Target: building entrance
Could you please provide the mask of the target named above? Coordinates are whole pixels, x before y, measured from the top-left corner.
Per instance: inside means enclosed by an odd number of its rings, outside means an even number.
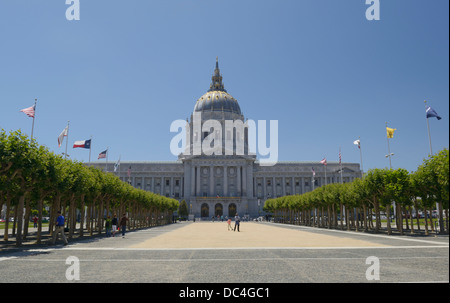
[[[204,203],[203,205],[202,203],[201,210],[201,217],[209,217],[209,208],[208,204]]]
[[[223,208],[222,204],[218,203],[215,206],[215,217],[220,216],[218,217],[223,216]]]

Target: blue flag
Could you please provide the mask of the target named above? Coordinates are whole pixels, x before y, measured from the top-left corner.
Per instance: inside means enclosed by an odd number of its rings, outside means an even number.
[[[439,120],[443,119],[437,114],[435,110],[428,106],[426,108],[426,118],[435,117]]]

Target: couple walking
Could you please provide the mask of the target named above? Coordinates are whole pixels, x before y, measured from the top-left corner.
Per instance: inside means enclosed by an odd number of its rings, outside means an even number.
[[[229,231],[232,230],[236,231],[236,227],[239,233],[240,229],[239,231],[240,223],[240,218],[238,214],[239,213],[236,213],[235,218],[235,223],[234,230],[231,226],[231,218],[229,218],[227,222],[228,224],[228,229]]]
[[[126,224],[129,219],[128,219],[124,213],[119,223],[118,220],[116,213],[113,218],[112,221],[112,227],[113,237],[115,237],[115,234],[117,230],[117,228],[120,224],[120,228],[122,233],[122,237],[125,237],[126,228]]]

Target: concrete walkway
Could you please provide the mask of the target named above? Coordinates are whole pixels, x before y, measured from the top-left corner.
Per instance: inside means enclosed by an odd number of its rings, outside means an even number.
[[[348,236],[319,234],[313,232],[295,229],[289,229],[272,224],[249,222],[243,222],[240,226],[240,232],[236,231],[229,231],[226,222],[197,222],[199,223],[186,224],[182,227],[170,232],[162,234],[132,246],[134,248],[224,248],[275,247],[279,248],[306,247],[380,247],[385,245],[353,238]],[[230,225],[234,228],[234,222]]]

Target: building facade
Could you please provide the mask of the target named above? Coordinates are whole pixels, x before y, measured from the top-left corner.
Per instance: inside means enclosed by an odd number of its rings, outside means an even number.
[[[116,173],[122,181],[128,182],[135,187],[186,202],[190,213],[196,217],[208,218],[220,216],[234,216],[237,212],[241,216],[257,217],[263,214],[264,202],[270,198],[304,193],[326,184],[340,182],[350,182],[362,175],[359,164],[330,162],[326,166],[318,162],[278,162],[273,166],[262,165],[249,147],[249,129],[237,101],[225,90],[217,61],[209,90],[197,100],[190,120],[186,121],[186,146],[184,152],[179,155],[177,161],[169,162],[121,162],[120,168]],[[105,163],[95,162],[94,166],[105,169]]]

